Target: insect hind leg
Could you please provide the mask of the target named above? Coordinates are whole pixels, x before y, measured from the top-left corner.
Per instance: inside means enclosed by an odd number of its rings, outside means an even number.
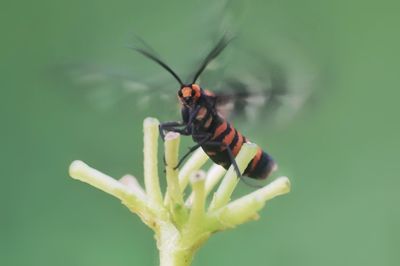
[[[262,185],[254,184],[248,182],[245,178],[240,172],[239,168],[235,159],[232,152],[231,148],[226,144],[222,142],[209,141],[204,143],[206,145],[220,147],[226,147],[226,148],[229,158],[231,165],[233,165],[238,177],[239,178],[247,185],[254,188],[259,188],[263,187]]]
[[[204,143],[204,145],[210,146],[221,147],[225,147],[228,154],[228,155],[231,165],[233,165],[234,169],[237,174],[237,175],[240,179],[242,176],[232,151],[230,147],[226,144],[222,142],[214,141],[209,141]]]
[[[205,133],[207,134],[192,135],[201,138],[202,138],[197,144],[189,148],[189,150],[186,154],[182,156],[177,165],[174,169],[176,169],[180,167],[180,166],[189,155],[196,150],[202,145],[208,141],[211,136],[211,134]]]

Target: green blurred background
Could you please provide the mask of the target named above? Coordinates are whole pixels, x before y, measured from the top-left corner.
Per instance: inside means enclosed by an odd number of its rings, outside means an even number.
[[[142,119],[147,116],[178,118],[177,113],[165,114],[162,104],[140,111],[127,101],[116,107],[101,111],[91,107],[83,101],[78,93],[70,93],[68,84],[55,81],[52,68],[65,63],[88,63],[118,66],[128,71],[155,75],[163,70],[125,48],[131,32],[135,32],[145,38],[179,70],[199,59],[199,54],[193,50],[214,26],[213,1],[2,1],[0,13],[1,158],[0,265],[158,265],[158,257],[152,232],[114,198],[68,177],[67,170],[71,160],[80,159],[116,177],[128,172],[142,178]],[[261,220],[244,225],[233,231],[217,234],[198,252],[193,265],[400,265],[399,152],[399,64],[399,5],[397,1],[248,1],[241,17],[239,32],[246,41],[271,53],[287,51],[288,58],[300,51],[318,70],[320,81],[315,103],[283,129],[241,128],[261,146],[267,146],[281,166],[281,173],[290,176],[294,188],[289,195],[273,200],[261,213]],[[239,191],[251,191],[242,183]]]

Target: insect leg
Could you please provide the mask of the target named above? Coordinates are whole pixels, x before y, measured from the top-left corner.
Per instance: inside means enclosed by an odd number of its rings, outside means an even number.
[[[192,135],[192,128],[193,120],[196,116],[199,110],[200,110],[200,106],[197,106],[194,110],[190,110],[187,108],[182,109],[182,112],[183,122],[166,122],[162,123],[159,125],[159,129],[160,135],[163,141],[164,141],[165,137],[164,130],[166,131],[170,131],[179,133],[182,135]],[[175,169],[179,167],[179,166],[190,153],[194,151],[193,147],[192,146],[193,151],[191,151],[187,154],[178,162],[178,164],[175,168]],[[164,163],[166,166],[165,158],[164,156]],[[182,128],[177,128],[179,127],[184,127]]]
[[[204,137],[194,146],[190,147],[188,152],[184,155],[182,156],[177,165],[174,169],[177,169],[191,153],[198,149],[199,147],[208,141],[211,136],[211,134],[207,133],[203,134],[196,135],[196,137]]]
[[[165,139],[165,135],[164,130],[169,131],[177,132],[181,134],[183,134],[181,129],[176,128],[176,127],[185,126],[187,125],[182,122],[172,121],[173,122],[168,122],[160,123],[159,126],[159,133],[163,142]],[[165,155],[163,155],[163,161],[165,166],[167,165],[166,162]],[[164,171],[165,173],[165,168]]]
[[[165,136],[164,131],[171,131],[179,133],[183,135],[191,135],[192,133],[192,128],[193,120],[196,116],[199,110],[200,110],[200,106],[197,106],[195,109],[191,110],[187,109],[187,108],[183,110],[185,113],[185,115],[183,115],[184,121],[182,122],[165,122],[160,124],[159,127],[160,135],[164,141]],[[182,128],[177,128],[179,127],[184,127]]]
[[[242,176],[240,172],[239,168],[237,164],[234,156],[230,147],[226,143],[214,141],[209,141],[204,143],[204,144],[210,146],[225,147],[227,151],[230,161],[234,168],[236,172],[238,177],[240,177]]]
[[[164,122],[159,125],[159,129],[160,135],[163,141],[164,141],[165,137],[164,129],[166,131],[171,131],[179,133],[183,135],[190,135],[190,134],[187,129],[188,128],[187,124],[186,124],[182,122]],[[177,128],[179,127],[185,127],[183,128]]]

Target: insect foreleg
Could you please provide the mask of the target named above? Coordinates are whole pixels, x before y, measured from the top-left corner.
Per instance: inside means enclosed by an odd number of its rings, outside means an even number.
[[[165,122],[160,124],[159,127],[160,135],[164,141],[165,136],[164,131],[171,131],[179,133],[183,135],[191,135],[192,133],[192,127],[193,121],[197,114],[200,109],[200,106],[198,106],[194,109],[190,110],[186,108],[182,110],[183,116],[183,122]],[[184,128],[179,128],[179,127],[183,127]]]
[[[160,135],[163,141],[164,141],[165,137],[165,135],[164,131],[170,131],[177,132],[183,135],[190,135],[190,132],[187,132],[187,124],[183,122],[164,122],[159,125],[159,129]],[[185,127],[183,128],[178,128],[180,127]]]

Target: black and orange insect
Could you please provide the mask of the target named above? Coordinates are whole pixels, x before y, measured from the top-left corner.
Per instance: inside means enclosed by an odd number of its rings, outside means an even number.
[[[172,131],[177,132],[183,135],[190,135],[197,144],[189,149],[188,153],[183,156],[176,167],[180,165],[190,153],[201,147],[211,159],[211,160],[227,169],[232,165],[239,176],[241,176],[239,169],[235,161],[235,157],[239,152],[242,146],[248,139],[232,126],[218,111],[217,104],[221,100],[216,94],[204,89],[196,83],[197,80],[209,63],[219,55],[229,43],[230,39],[225,34],[222,38],[207,55],[198,69],[190,83],[184,83],[181,79],[170,67],[154,54],[145,49],[135,48],[134,49],[148,58],[156,62],[171,74],[179,83],[178,97],[182,105],[181,112],[182,118],[182,122],[165,122],[160,124],[160,132],[163,139],[165,131]],[[244,172],[243,175],[256,179],[265,179],[272,171],[276,169],[276,165],[274,161],[266,152],[259,148],[255,156],[250,162]]]

